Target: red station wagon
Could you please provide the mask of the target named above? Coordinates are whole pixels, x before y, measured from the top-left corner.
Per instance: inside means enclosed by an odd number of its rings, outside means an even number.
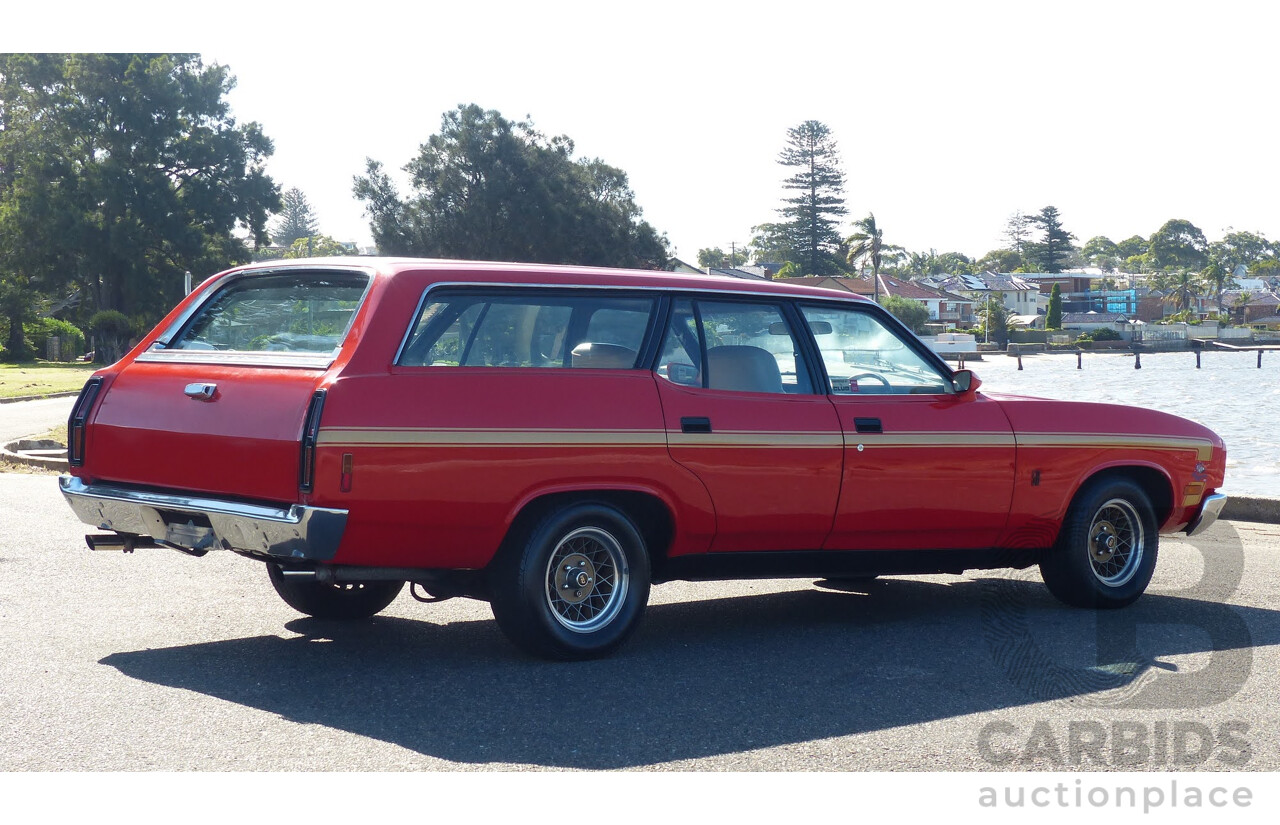
[[[610,654],[636,629],[653,582],[754,577],[856,578],[1038,565],[1052,594],[1070,605],[1107,608],[1133,603],[1153,576],[1159,533],[1198,533],[1222,510],[1223,440],[1194,422],[1146,409],[984,394],[970,370],[953,370],[882,308],[860,297],[779,283],[575,267],[362,258],[263,263],[230,270],[206,281],[119,362],[93,375],[72,411],[68,432],[71,475],[60,478],[62,492],[82,521],[111,533],[86,536],[92,549],[172,548],[195,556],[224,549],[263,563],[279,596],[302,613],[333,620],[369,617],[388,606],[407,582],[435,598],[464,596],[488,600],[503,632],[530,654],[569,659]]]

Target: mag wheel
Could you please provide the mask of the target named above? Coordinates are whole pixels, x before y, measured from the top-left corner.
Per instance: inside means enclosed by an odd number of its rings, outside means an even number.
[[[1122,607],[1135,601],[1145,590],[1151,578],[1157,558],[1158,541],[1156,517],[1149,498],[1137,484],[1126,479],[1112,478],[1090,483],[1083,488],[1069,509],[1057,542],[1043,557],[1040,564],[1042,576],[1050,591],[1062,601],[1077,606],[1107,608]]]
[[[649,587],[649,562],[643,539],[628,516],[614,507],[602,503],[588,502],[568,506],[547,515],[520,546],[510,547],[495,562],[492,572],[492,610],[501,629],[515,644],[533,655],[557,659],[583,659],[607,655],[620,646],[637,626],[647,602]]]
[[[347,620],[367,618],[377,614],[392,603],[403,587],[404,582],[373,582],[330,584],[306,580],[294,580],[284,577],[281,566],[268,563],[267,568],[272,585],[283,600],[297,611],[317,618]]]

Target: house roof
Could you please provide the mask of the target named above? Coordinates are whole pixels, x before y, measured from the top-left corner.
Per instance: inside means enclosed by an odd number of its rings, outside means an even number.
[[[874,291],[870,280],[866,279],[840,276],[805,276],[803,277],[775,279],[776,281],[799,285],[842,290],[861,295],[872,295]]]
[[[734,268],[725,269],[719,268],[707,268],[707,274],[716,276],[729,277],[752,280],[768,280],[767,275],[742,269]]]
[[[879,279],[883,294],[918,300],[936,300],[940,297],[937,292],[915,282],[896,279],[880,274]]]
[[[1123,323],[1128,321],[1128,317],[1120,313],[1099,313],[1095,311],[1082,313],[1078,312],[1063,313],[1061,322],[1064,326],[1069,323],[1077,324],[1082,323],[1100,324],[1117,323]]]

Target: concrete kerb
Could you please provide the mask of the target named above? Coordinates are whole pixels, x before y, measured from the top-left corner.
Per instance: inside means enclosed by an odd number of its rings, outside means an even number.
[[[1232,521],[1258,522],[1273,524],[1280,524],[1280,499],[1238,496],[1234,496],[1228,493],[1228,500],[1221,513],[1220,518]]]
[[[0,458],[10,462],[52,470],[63,471],[69,470],[69,464],[66,455],[66,446],[51,440],[36,440],[27,438],[14,441],[0,447]]]
[[[0,398],[0,404],[15,403],[20,402],[79,396],[80,390],[47,394],[13,397]]]

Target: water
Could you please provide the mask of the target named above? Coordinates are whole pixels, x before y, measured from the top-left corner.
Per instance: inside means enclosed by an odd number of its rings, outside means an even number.
[[[1023,371],[1017,371],[1017,359],[998,353],[985,353],[983,361],[967,363],[982,380],[984,390],[1052,398],[1126,404],[1172,413],[1208,426],[1223,438],[1227,447],[1227,472],[1223,490],[1229,494],[1280,498],[1280,424],[1275,416],[1280,409],[1280,351],[1263,353],[1261,370],[1255,352],[1205,351],[1201,356],[1202,369],[1195,369],[1195,352],[1142,353],[1142,370],[1134,370],[1134,356],[1124,353],[1084,353],[1081,370],[1077,370],[1075,354],[1023,355]]]

